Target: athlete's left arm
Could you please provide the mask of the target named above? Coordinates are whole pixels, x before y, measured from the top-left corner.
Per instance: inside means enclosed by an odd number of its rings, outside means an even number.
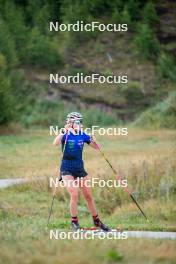
[[[92,148],[97,149],[98,149],[98,143],[96,142],[96,138],[93,136],[91,136],[90,140],[91,138],[91,140],[89,144]]]

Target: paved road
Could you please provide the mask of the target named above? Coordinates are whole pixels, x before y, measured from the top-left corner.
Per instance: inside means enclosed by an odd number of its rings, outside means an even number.
[[[176,240],[176,232],[170,232],[146,231],[126,231],[120,232],[116,230],[115,229],[108,232],[104,232],[99,230],[88,230],[72,232],[71,230],[69,231],[58,229],[60,230],[54,229],[55,230],[50,230],[50,232],[55,238],[59,236],[60,233],[60,237],[64,232],[65,234],[64,235],[68,234],[70,237],[72,234],[72,237],[76,239],[75,236],[78,238],[80,236],[81,238],[81,234],[85,235],[89,233],[89,238],[90,236],[94,237],[98,237],[101,239],[124,239],[132,237],[133,238],[140,238],[159,239],[167,239]]]
[[[0,188],[4,188],[14,185],[16,185],[28,182],[28,180],[26,179],[18,178],[16,179],[0,179]]]
[[[176,232],[165,232],[149,231],[127,231],[127,237],[145,238],[164,239],[176,239]]]

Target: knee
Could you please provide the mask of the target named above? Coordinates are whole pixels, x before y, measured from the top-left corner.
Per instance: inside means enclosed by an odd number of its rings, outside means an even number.
[[[84,196],[87,202],[92,202],[93,200],[92,196],[90,195],[92,194],[85,194]]]
[[[78,192],[74,190],[75,191],[71,191],[70,193],[71,199],[76,200],[74,201],[78,200]]]

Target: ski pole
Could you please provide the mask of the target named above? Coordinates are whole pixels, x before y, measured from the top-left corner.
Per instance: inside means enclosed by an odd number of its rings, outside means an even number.
[[[112,165],[107,158],[104,153],[101,149],[99,145],[94,141],[95,145],[96,143],[97,148],[106,161],[109,165],[116,177],[120,179],[120,181],[122,180],[120,176],[116,176],[118,175],[116,171],[113,167]],[[132,194],[127,187],[125,187],[125,191],[128,193],[132,200],[136,205],[137,207],[140,211],[146,220],[147,220],[147,217],[144,212],[139,205],[137,201],[133,195]]]
[[[52,213],[54,201],[55,199],[56,190],[56,186],[55,185],[54,194],[53,195],[51,204],[48,218],[47,225],[49,224],[50,218]],[[63,149],[63,156],[64,154],[66,145],[68,137],[68,133],[67,132],[66,136]]]

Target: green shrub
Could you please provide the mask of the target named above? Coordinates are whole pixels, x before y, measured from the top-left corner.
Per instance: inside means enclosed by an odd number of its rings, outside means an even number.
[[[114,2],[118,2],[116,1],[117,0],[110,2],[107,0],[93,0],[95,1],[89,0],[85,1],[79,0],[71,1],[73,0],[66,0],[62,2],[62,6],[61,8],[63,16],[63,20],[71,21],[69,20],[75,18],[76,19],[74,22],[77,20],[83,20],[85,21],[87,17],[92,16],[97,18],[110,12],[112,7],[112,3]]]
[[[63,2],[62,11],[62,22],[66,24],[69,23],[75,23],[78,21],[84,21],[84,23],[89,23],[95,20],[92,15],[88,8],[86,3],[85,2],[83,3],[77,0],[78,1],[67,1]],[[80,32],[82,31],[76,32],[71,31],[69,32],[63,32],[62,35],[63,40],[64,38],[63,45],[65,49],[70,48],[75,48],[81,44],[82,43],[93,37],[96,37],[98,34],[98,30],[93,31],[85,32],[87,31]]]
[[[132,22],[130,14],[128,10],[129,9],[125,7],[122,13],[121,17],[121,21],[122,23],[126,23],[126,24],[130,25]]]
[[[15,98],[15,106],[16,116],[18,120],[22,114],[25,112],[27,104],[31,104],[30,98],[32,97],[35,98],[36,94],[33,93],[33,90],[35,86],[33,85],[30,86],[28,80],[27,82],[26,77],[23,70],[16,70],[11,72],[11,83],[13,95]]]
[[[50,5],[46,4],[45,5],[41,7],[37,10],[36,9],[36,13],[35,17],[33,14],[34,25],[38,27],[41,33],[46,34],[47,36],[48,32],[48,27],[50,19],[50,11],[49,6]],[[52,21],[52,16],[51,19]]]
[[[12,120],[13,120],[14,116],[15,116],[14,105],[14,99],[11,87],[11,81],[9,77],[7,77],[7,75],[1,71],[0,78],[0,115],[0,125],[6,124]]]
[[[154,3],[152,1],[148,1],[150,2],[147,2],[142,12],[143,21],[146,25],[147,24],[151,26],[154,26],[155,24],[155,22],[156,24],[158,20],[158,16],[155,9]]]
[[[26,64],[28,64],[40,67],[51,70],[55,70],[59,67],[58,66],[62,64],[62,60],[61,57],[58,52],[58,47],[56,42],[52,39],[46,36],[41,34],[38,28],[33,28],[30,34],[29,40],[26,48],[25,57],[24,59]]]
[[[108,261],[113,262],[119,262],[120,260],[120,263],[123,259],[123,256],[119,254],[116,250],[112,249],[111,250],[107,252],[107,257]]]
[[[4,20],[0,19],[0,27],[1,31],[0,36],[0,53],[2,53],[6,60],[8,68],[11,68],[17,65],[18,63],[18,58],[16,50],[15,45],[14,39],[12,37],[10,33],[7,25]]]
[[[125,85],[120,85],[122,86],[118,87],[118,92],[119,92],[125,97],[128,102],[128,104],[133,106],[137,106],[139,105],[139,101],[145,100],[145,97],[141,89],[140,84],[141,83],[133,81],[129,82]]]
[[[140,24],[138,27],[136,36],[134,40],[135,46],[137,51],[140,55],[146,59],[151,59],[155,57],[159,53],[160,49],[159,41],[157,39],[155,35],[151,29],[147,24]]]
[[[122,21],[123,22],[121,18],[121,15],[118,9],[116,8],[114,8],[112,12],[111,21],[113,23],[120,23]]]
[[[71,66],[69,66],[67,71],[68,75],[74,76],[78,73],[81,73],[79,74],[83,73],[84,76],[89,73],[85,70],[87,69],[82,68],[78,68]]]
[[[16,51],[18,55],[18,56],[20,60],[23,56],[24,49],[27,43],[28,35],[28,29],[26,25],[25,26],[24,12],[22,8],[14,4],[13,1],[5,1],[5,3],[3,7],[3,17],[5,22],[8,27],[9,33],[11,38],[13,39]]]
[[[26,113],[26,108],[28,104],[31,106],[31,99],[35,100],[34,99],[37,93],[36,92],[34,93],[32,87],[30,87],[28,82],[26,80],[24,74],[21,70],[9,71],[5,70],[5,68],[1,70],[0,81],[0,107],[1,115],[0,124],[4,124],[9,122],[13,120],[14,121],[20,120],[21,115]],[[0,62],[1,60],[1,55],[0,57]]]
[[[117,125],[121,123],[118,119],[116,115],[112,113],[106,113],[106,111],[105,110],[101,111],[100,109],[87,109],[81,108],[81,109],[70,103],[67,104],[67,108],[60,100],[56,101],[50,101],[45,99],[43,100],[38,101],[36,100],[32,106],[28,104],[26,112],[25,111],[21,119],[21,120],[24,126],[41,126],[45,127],[51,125],[56,125],[63,126],[66,117],[69,112],[72,112],[77,111],[82,113],[84,118],[84,125],[90,127],[93,125],[105,126],[112,125]]]
[[[93,125],[105,126],[112,125],[118,125],[122,122],[117,118],[116,114],[112,113],[108,113],[104,110],[99,109],[95,109],[91,108],[93,109],[88,109],[86,110],[82,109],[80,110],[84,117],[84,123],[89,127],[91,127]]]
[[[0,53],[0,71],[5,71],[7,68],[7,63],[6,59],[4,55]]]
[[[139,118],[134,122],[134,125],[145,128],[157,129],[162,128],[166,128],[175,129],[176,127],[176,93],[175,91],[171,93],[170,93],[169,97],[163,101],[159,103],[155,106],[141,114]]]
[[[28,127],[31,126],[48,126],[54,124],[52,123],[56,124],[57,122],[58,113],[60,113],[60,110],[59,105],[56,104],[56,102],[50,102],[45,99],[43,100],[35,101],[32,106],[28,105],[25,113],[22,115],[21,120],[24,126]]]
[[[129,14],[130,14],[131,19],[134,21],[139,19],[140,17],[140,10],[139,1],[137,0],[128,0],[126,4],[125,5],[127,9]]]
[[[167,78],[174,82],[176,82],[176,62],[173,57],[165,53],[161,53],[161,54],[158,59],[157,66],[158,72],[161,77]]]

